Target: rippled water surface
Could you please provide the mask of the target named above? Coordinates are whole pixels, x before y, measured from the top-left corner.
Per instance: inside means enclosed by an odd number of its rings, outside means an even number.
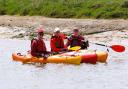
[[[30,41],[16,40],[5,40],[1,39],[0,42],[0,89],[127,89],[128,87],[128,58],[127,56],[128,52],[123,53],[119,53],[115,52],[110,49],[108,61],[108,64],[105,64],[99,63],[95,65],[87,64],[81,64],[80,66],[61,64],[48,64],[44,66],[40,67],[38,67],[35,65],[27,65],[29,64],[24,65],[18,62],[14,62],[11,58],[11,54],[14,52],[21,52],[25,54],[28,49],[29,51],[30,45]],[[90,45],[90,49],[93,49],[106,50],[106,48],[94,45]],[[122,41],[123,44],[127,45],[126,41]],[[49,48],[49,45],[46,46]],[[49,44],[48,42],[45,43]]]

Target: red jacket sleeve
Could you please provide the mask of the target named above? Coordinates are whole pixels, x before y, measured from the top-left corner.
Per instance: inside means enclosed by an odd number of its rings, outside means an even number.
[[[61,50],[62,49],[56,48],[55,44],[55,40],[53,39],[52,38],[50,42],[51,50],[52,51],[57,52]]]
[[[64,43],[63,39],[61,39],[62,47],[65,48],[67,47],[65,46]]]
[[[35,40],[33,40],[31,44],[31,55],[34,56],[39,56],[40,55],[37,51],[37,41]]]
[[[80,40],[84,40],[84,37],[83,36],[79,37],[82,39]]]

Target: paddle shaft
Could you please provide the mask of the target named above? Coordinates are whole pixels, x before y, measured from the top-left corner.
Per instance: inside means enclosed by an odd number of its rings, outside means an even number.
[[[109,47],[111,48],[111,46],[109,46],[102,44],[98,43],[88,42],[90,43],[102,46]]]

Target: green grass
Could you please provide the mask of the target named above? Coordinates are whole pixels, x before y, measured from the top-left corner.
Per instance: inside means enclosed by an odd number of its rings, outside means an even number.
[[[128,0],[0,0],[0,14],[3,15],[31,15],[29,16],[37,15],[49,17],[62,18],[94,18],[99,19],[106,18],[104,19],[120,18],[124,18],[124,19],[128,18]]]

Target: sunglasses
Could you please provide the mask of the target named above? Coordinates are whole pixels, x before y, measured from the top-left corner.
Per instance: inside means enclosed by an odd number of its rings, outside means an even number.
[[[43,36],[45,34],[43,33],[37,33],[41,36]]]
[[[60,31],[55,32],[58,33],[60,33]]]

